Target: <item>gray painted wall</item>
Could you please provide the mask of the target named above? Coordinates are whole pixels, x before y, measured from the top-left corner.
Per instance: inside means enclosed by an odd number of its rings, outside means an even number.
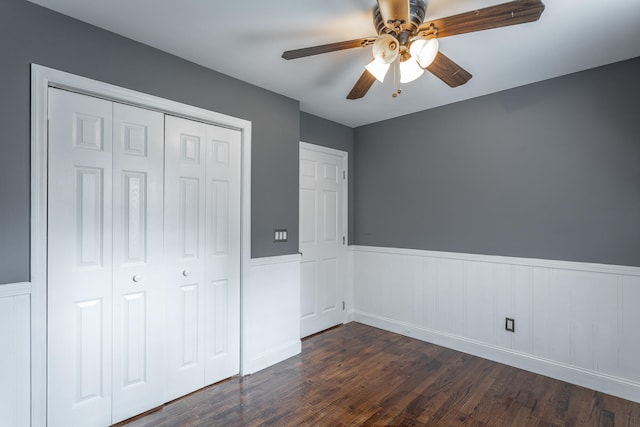
[[[355,129],[355,244],[496,255],[640,266],[640,61],[638,57],[631,60]]]
[[[297,253],[298,223],[297,186],[299,127],[299,102],[212,71],[146,46],[21,0],[1,0],[0,5],[0,79],[3,83],[3,93],[0,97],[0,117],[2,133],[0,147],[0,283],[29,281],[29,224],[30,162],[29,158],[30,130],[30,64],[34,63],[252,121],[252,256],[257,257]],[[281,227],[289,228],[289,243],[273,243],[272,229]]]
[[[350,159],[349,206],[350,242],[357,244],[582,261],[640,266],[640,120],[640,90],[635,77],[640,74],[640,58],[355,129],[300,112],[298,102],[237,80],[21,0],[1,0],[0,5],[0,77],[4,84],[0,104],[0,119],[3,131],[0,146],[0,283],[29,281],[29,167],[30,63],[38,64],[253,121],[252,209],[252,257],[297,253],[298,235],[298,140],[348,151]],[[289,243],[272,243],[272,229],[284,227],[290,230]]]
[[[354,133],[352,128],[307,113],[301,112],[300,117],[300,141],[344,151],[348,153],[348,166],[349,170],[348,179],[348,241],[351,245],[353,241],[353,218],[354,182],[353,176],[354,164],[354,158],[353,143]]]

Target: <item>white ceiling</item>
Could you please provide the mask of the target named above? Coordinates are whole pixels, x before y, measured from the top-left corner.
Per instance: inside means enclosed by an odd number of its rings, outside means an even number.
[[[440,39],[440,50],[474,76],[466,85],[452,89],[428,72],[414,82],[400,86],[402,94],[395,99],[390,96],[395,89],[394,78],[387,78],[384,84],[376,82],[365,98],[354,101],[344,99],[372,56],[369,48],[359,48],[288,61],[281,58],[282,51],[376,35],[370,14],[376,0],[233,0],[29,0],[35,3],[165,51],[212,69],[300,101],[301,110],[353,127],[439,106],[615,62],[640,56],[640,0],[542,0],[547,7],[538,22]],[[427,19],[433,19],[501,3],[506,0],[430,0],[428,4]]]

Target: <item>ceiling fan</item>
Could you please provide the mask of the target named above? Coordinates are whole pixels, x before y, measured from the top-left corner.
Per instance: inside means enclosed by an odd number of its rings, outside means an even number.
[[[420,77],[426,69],[452,88],[465,84],[472,76],[471,74],[439,51],[438,38],[537,21],[545,8],[544,4],[539,0],[517,0],[430,21],[424,21],[427,7],[427,0],[378,0],[373,10],[373,20],[378,36],[358,39],[286,51],[281,56],[287,60],[354,48],[372,46],[374,60],[365,67],[365,70],[346,98],[351,100],[363,98],[376,80],[383,81],[388,70],[393,63],[398,61],[400,70],[400,83],[407,83]]]

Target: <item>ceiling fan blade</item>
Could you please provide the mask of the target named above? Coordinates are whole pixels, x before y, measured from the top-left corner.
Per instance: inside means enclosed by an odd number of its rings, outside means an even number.
[[[316,46],[286,51],[282,54],[282,58],[288,60],[331,52],[354,48],[364,47],[372,45],[376,39],[375,37],[370,37],[368,38],[364,38]]]
[[[376,80],[374,76],[365,69],[365,70],[361,76],[355,84],[348,95],[347,94],[347,99],[352,100],[358,99],[364,97],[373,84]]]
[[[409,0],[377,0],[378,6],[385,25],[386,26],[392,29],[401,25],[409,22],[410,12]]]
[[[539,0],[517,0],[485,8],[431,21],[425,22],[418,28],[418,34],[422,35],[433,34],[435,29],[435,36],[439,38],[513,25],[537,21],[545,8],[544,4]]]
[[[440,52],[438,52],[434,60],[426,69],[448,85],[453,88],[464,84],[471,79],[472,75],[446,56]]]

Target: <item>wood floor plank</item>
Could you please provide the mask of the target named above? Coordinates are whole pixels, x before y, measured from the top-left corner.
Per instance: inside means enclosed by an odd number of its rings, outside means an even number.
[[[125,424],[129,427],[261,426],[266,425],[289,426],[425,425],[430,426],[640,426],[640,404],[629,401],[459,352],[353,322],[304,340],[301,354],[250,376],[232,378],[167,404],[159,410]]]

